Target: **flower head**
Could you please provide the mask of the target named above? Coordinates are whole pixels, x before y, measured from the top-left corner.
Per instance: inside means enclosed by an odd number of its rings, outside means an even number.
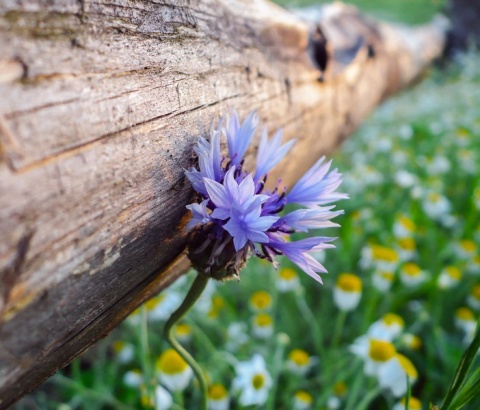
[[[310,230],[336,226],[331,220],[343,211],[333,211],[332,201],[348,197],[336,191],[341,182],[341,174],[336,170],[330,170],[331,162],[325,162],[324,157],[312,166],[287,194],[280,181],[272,191],[265,188],[269,171],[283,158],[293,145],[293,140],[282,145],[282,135],[280,130],[269,140],[265,129],[262,135],[258,152],[256,170],[251,173],[244,170],[244,156],[255,133],[258,122],[256,114],[252,113],[241,123],[235,111],[227,120],[223,131],[221,120],[217,129],[212,128],[210,141],[200,137],[195,150],[198,157],[198,168],[191,168],[185,173],[198,195],[198,201],[187,206],[193,216],[186,227],[192,232],[188,255],[197,270],[216,279],[226,279],[237,275],[251,254],[268,260],[276,266],[275,256],[284,255],[321,283],[318,273],[327,271],[310,253],[333,247],[330,243],[333,239],[319,236],[292,242],[288,240],[293,232],[306,232]],[[222,134],[226,135],[229,154],[226,158],[220,155],[220,140]],[[288,204],[306,207],[281,214]]]
[[[228,410],[230,407],[230,399],[227,391],[223,385],[218,383],[210,386],[208,390],[208,410]]]
[[[159,379],[171,392],[179,391],[183,391],[188,385],[193,375],[193,371],[188,365],[186,361],[173,349],[168,349],[163,352],[156,362],[156,367]]]
[[[268,397],[268,393],[272,385],[272,380],[269,373],[266,368],[265,359],[256,353],[250,361],[242,362],[237,365],[236,369],[236,376],[233,382],[233,390],[241,392],[240,393],[239,401],[242,406],[257,405],[261,406],[265,403]]]
[[[355,309],[359,304],[362,293],[362,284],[361,279],[357,276],[350,273],[343,273],[339,275],[333,293],[335,305],[341,310],[346,311],[350,311]]]

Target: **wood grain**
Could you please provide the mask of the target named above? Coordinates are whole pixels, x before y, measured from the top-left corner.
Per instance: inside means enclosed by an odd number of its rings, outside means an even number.
[[[182,255],[185,245],[186,204],[191,201],[192,191],[184,176],[184,169],[193,164],[192,147],[199,135],[206,135],[212,121],[234,107],[242,117],[255,108],[271,132],[283,126],[285,137],[299,139],[289,159],[280,166],[285,183],[291,183],[322,154],[330,153],[384,98],[415,80],[443,49],[444,26],[435,23],[416,29],[397,28],[377,23],[338,3],[322,9],[314,23],[263,0],[154,1],[140,0],[8,0],[0,3],[0,320],[0,407],[4,409],[106,334],[131,311],[188,269],[188,262]],[[316,24],[325,35],[328,58],[325,74],[319,71],[319,62],[312,59],[315,42]],[[251,149],[247,162],[251,162],[255,149]]]

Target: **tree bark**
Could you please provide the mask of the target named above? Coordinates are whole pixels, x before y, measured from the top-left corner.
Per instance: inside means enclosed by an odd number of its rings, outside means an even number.
[[[314,23],[265,1],[227,0],[168,1],[130,0],[9,0],[0,3],[0,258],[0,408],[6,408],[106,334],[140,304],[187,271],[189,264],[183,254],[186,241],[183,229],[188,219],[185,207],[192,199],[192,190],[184,176],[184,169],[195,163],[191,149],[199,135],[206,135],[212,120],[234,107],[242,117],[255,108],[271,132],[282,126],[286,139],[299,139],[290,158],[282,164],[282,178],[290,184],[322,154],[330,153],[383,99],[412,82],[443,49],[444,27],[435,23],[420,28],[406,29],[383,25],[360,15],[356,10],[338,3],[324,8]]]

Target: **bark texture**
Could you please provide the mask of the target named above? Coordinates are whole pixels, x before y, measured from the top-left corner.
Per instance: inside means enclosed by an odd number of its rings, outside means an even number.
[[[206,135],[212,120],[234,107],[242,117],[255,108],[271,132],[283,126],[285,138],[299,138],[291,157],[280,166],[284,180],[290,184],[322,154],[331,152],[385,97],[411,83],[443,49],[444,28],[436,23],[416,29],[395,28],[371,21],[347,6],[337,4],[324,8],[313,23],[263,0],[194,0],[188,1],[122,0],[8,0],[0,2],[0,327],[0,408],[6,408],[111,330],[133,309],[177,278],[190,266],[182,253],[185,246],[186,204],[191,201],[192,191],[184,176],[184,169],[193,164],[192,147],[199,135]]]

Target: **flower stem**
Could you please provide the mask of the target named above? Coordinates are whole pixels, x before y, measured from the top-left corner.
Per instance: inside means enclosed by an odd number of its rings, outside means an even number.
[[[164,329],[164,335],[173,348],[189,365],[192,369],[199,383],[201,394],[201,410],[207,410],[207,385],[205,377],[201,368],[195,360],[179,343],[174,336],[173,327],[191,308],[201,295],[207,284],[209,279],[210,278],[200,273],[199,273],[190,288],[184,300],[178,309],[174,312],[172,314],[166,323]]]

